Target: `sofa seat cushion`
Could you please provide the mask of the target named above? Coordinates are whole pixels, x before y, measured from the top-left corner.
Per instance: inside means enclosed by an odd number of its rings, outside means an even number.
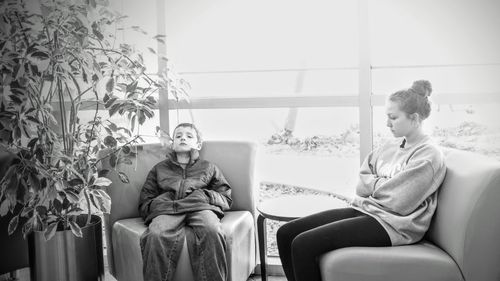
[[[140,238],[147,228],[142,218],[130,218],[116,221],[113,227],[112,239],[113,243],[113,252],[115,259],[115,264],[117,275],[117,280],[135,280],[139,281],[143,280],[142,273],[142,260],[139,261],[131,257],[141,257],[140,242]],[[222,227],[228,243],[228,266],[230,276],[242,276],[249,273],[252,269],[234,267],[237,266],[241,267],[242,260],[255,259],[254,225],[254,221],[251,213],[247,211],[227,211],[222,221]],[[187,249],[183,248],[180,259],[186,259]],[[183,271],[190,269],[184,265],[181,270],[180,265],[178,269]],[[232,253],[238,253],[238,257],[233,256]],[[237,280],[234,277],[229,280]]]
[[[389,275],[392,280],[418,281],[425,280],[456,281],[462,281],[464,280],[458,267],[452,258],[441,249],[425,241],[417,244],[392,247],[353,247],[340,249],[326,253],[319,259],[322,277],[324,281],[332,280],[353,281],[365,280],[376,281],[386,281]]]

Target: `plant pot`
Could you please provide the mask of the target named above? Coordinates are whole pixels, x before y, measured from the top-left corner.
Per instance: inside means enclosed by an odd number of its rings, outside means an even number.
[[[0,218],[0,247],[1,251],[0,256],[0,275],[20,269],[29,266],[28,259],[28,243],[23,237],[21,227],[18,227],[15,232],[10,235],[8,233],[8,225],[10,221],[14,216],[12,213],[10,213]],[[22,216],[19,221],[19,226],[25,223],[27,219]],[[18,204],[15,208],[14,213],[16,214],[20,212],[21,206]]]
[[[43,232],[37,231],[32,232],[28,237],[28,241],[31,281],[85,281],[104,280],[103,246],[102,241],[102,219],[98,216],[92,215],[91,224],[81,228],[82,234],[81,238],[74,235],[70,230],[62,231],[57,231],[55,235],[50,240],[46,241]],[[84,222],[78,225],[83,225],[86,218],[85,214],[77,218],[77,222]]]

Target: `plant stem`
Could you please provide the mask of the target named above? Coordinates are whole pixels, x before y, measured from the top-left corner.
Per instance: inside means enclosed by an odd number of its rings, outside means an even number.
[[[99,108],[99,100],[97,92],[94,90],[95,95],[96,99],[96,108],[94,116],[91,130],[90,134],[90,138],[88,141],[88,145],[86,154],[87,156],[87,158],[90,152],[90,149],[93,136],[95,127],[95,122],[98,114]]]
[[[89,225],[91,220],[91,205],[89,196],[87,192],[87,189],[85,189],[83,190],[87,205],[87,216],[86,225]]]
[[[58,93],[59,99],[60,119],[61,121],[60,128],[61,126],[63,144],[65,155],[68,155],[68,149],[66,141],[66,135],[67,137],[66,128],[65,116],[64,97],[62,92],[62,88],[60,80],[58,78],[56,89]]]

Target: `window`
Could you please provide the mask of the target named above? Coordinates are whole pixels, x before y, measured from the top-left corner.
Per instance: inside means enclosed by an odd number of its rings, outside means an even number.
[[[494,120],[498,120],[500,105],[500,46],[500,33],[496,27],[500,26],[500,2],[484,0],[474,2],[464,1],[401,1],[386,0],[369,2],[370,14],[370,37],[372,45],[371,56],[373,64],[372,79],[373,104],[375,108],[373,114],[374,140],[375,145],[390,135],[385,127],[385,114],[382,106],[385,98],[392,93],[400,89],[409,87],[414,80],[421,79],[430,80],[433,86],[432,100],[434,105],[430,118],[425,123],[427,132],[435,137],[441,145],[485,154],[498,159],[500,147],[499,136],[499,127]]]

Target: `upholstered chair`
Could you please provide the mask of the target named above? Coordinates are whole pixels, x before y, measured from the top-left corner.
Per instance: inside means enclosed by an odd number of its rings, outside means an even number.
[[[438,206],[428,233],[421,242],[411,245],[391,247],[355,247],[336,250],[323,255],[320,260],[320,266],[323,281],[422,281],[500,281],[500,222],[498,218],[500,211],[500,162],[477,154],[451,149],[445,149],[447,173],[438,195]]]
[[[236,141],[205,141],[200,154],[201,159],[206,159],[216,164],[222,171],[232,188],[233,205],[222,220],[222,226],[228,242],[227,257],[228,257],[229,281],[246,281],[256,266],[255,205],[255,194],[257,183],[254,176],[255,168],[256,145],[250,142]],[[126,184],[122,183],[115,172],[111,172],[108,176],[113,182],[108,188],[108,193],[112,199],[111,212],[105,216],[105,230],[107,245],[107,256],[111,274],[119,281],[143,281],[142,269],[143,265],[139,242],[140,237],[147,227],[139,216],[138,207],[139,194],[148,173],[155,164],[165,159],[166,149],[159,144],[148,144],[137,147],[137,156],[129,157],[133,165],[119,165],[116,169],[128,175],[130,183]],[[194,280],[185,240],[184,245],[175,275],[175,280],[182,281]],[[108,161],[103,161],[103,169],[111,169]],[[101,151],[100,156],[104,156],[110,151]]]

